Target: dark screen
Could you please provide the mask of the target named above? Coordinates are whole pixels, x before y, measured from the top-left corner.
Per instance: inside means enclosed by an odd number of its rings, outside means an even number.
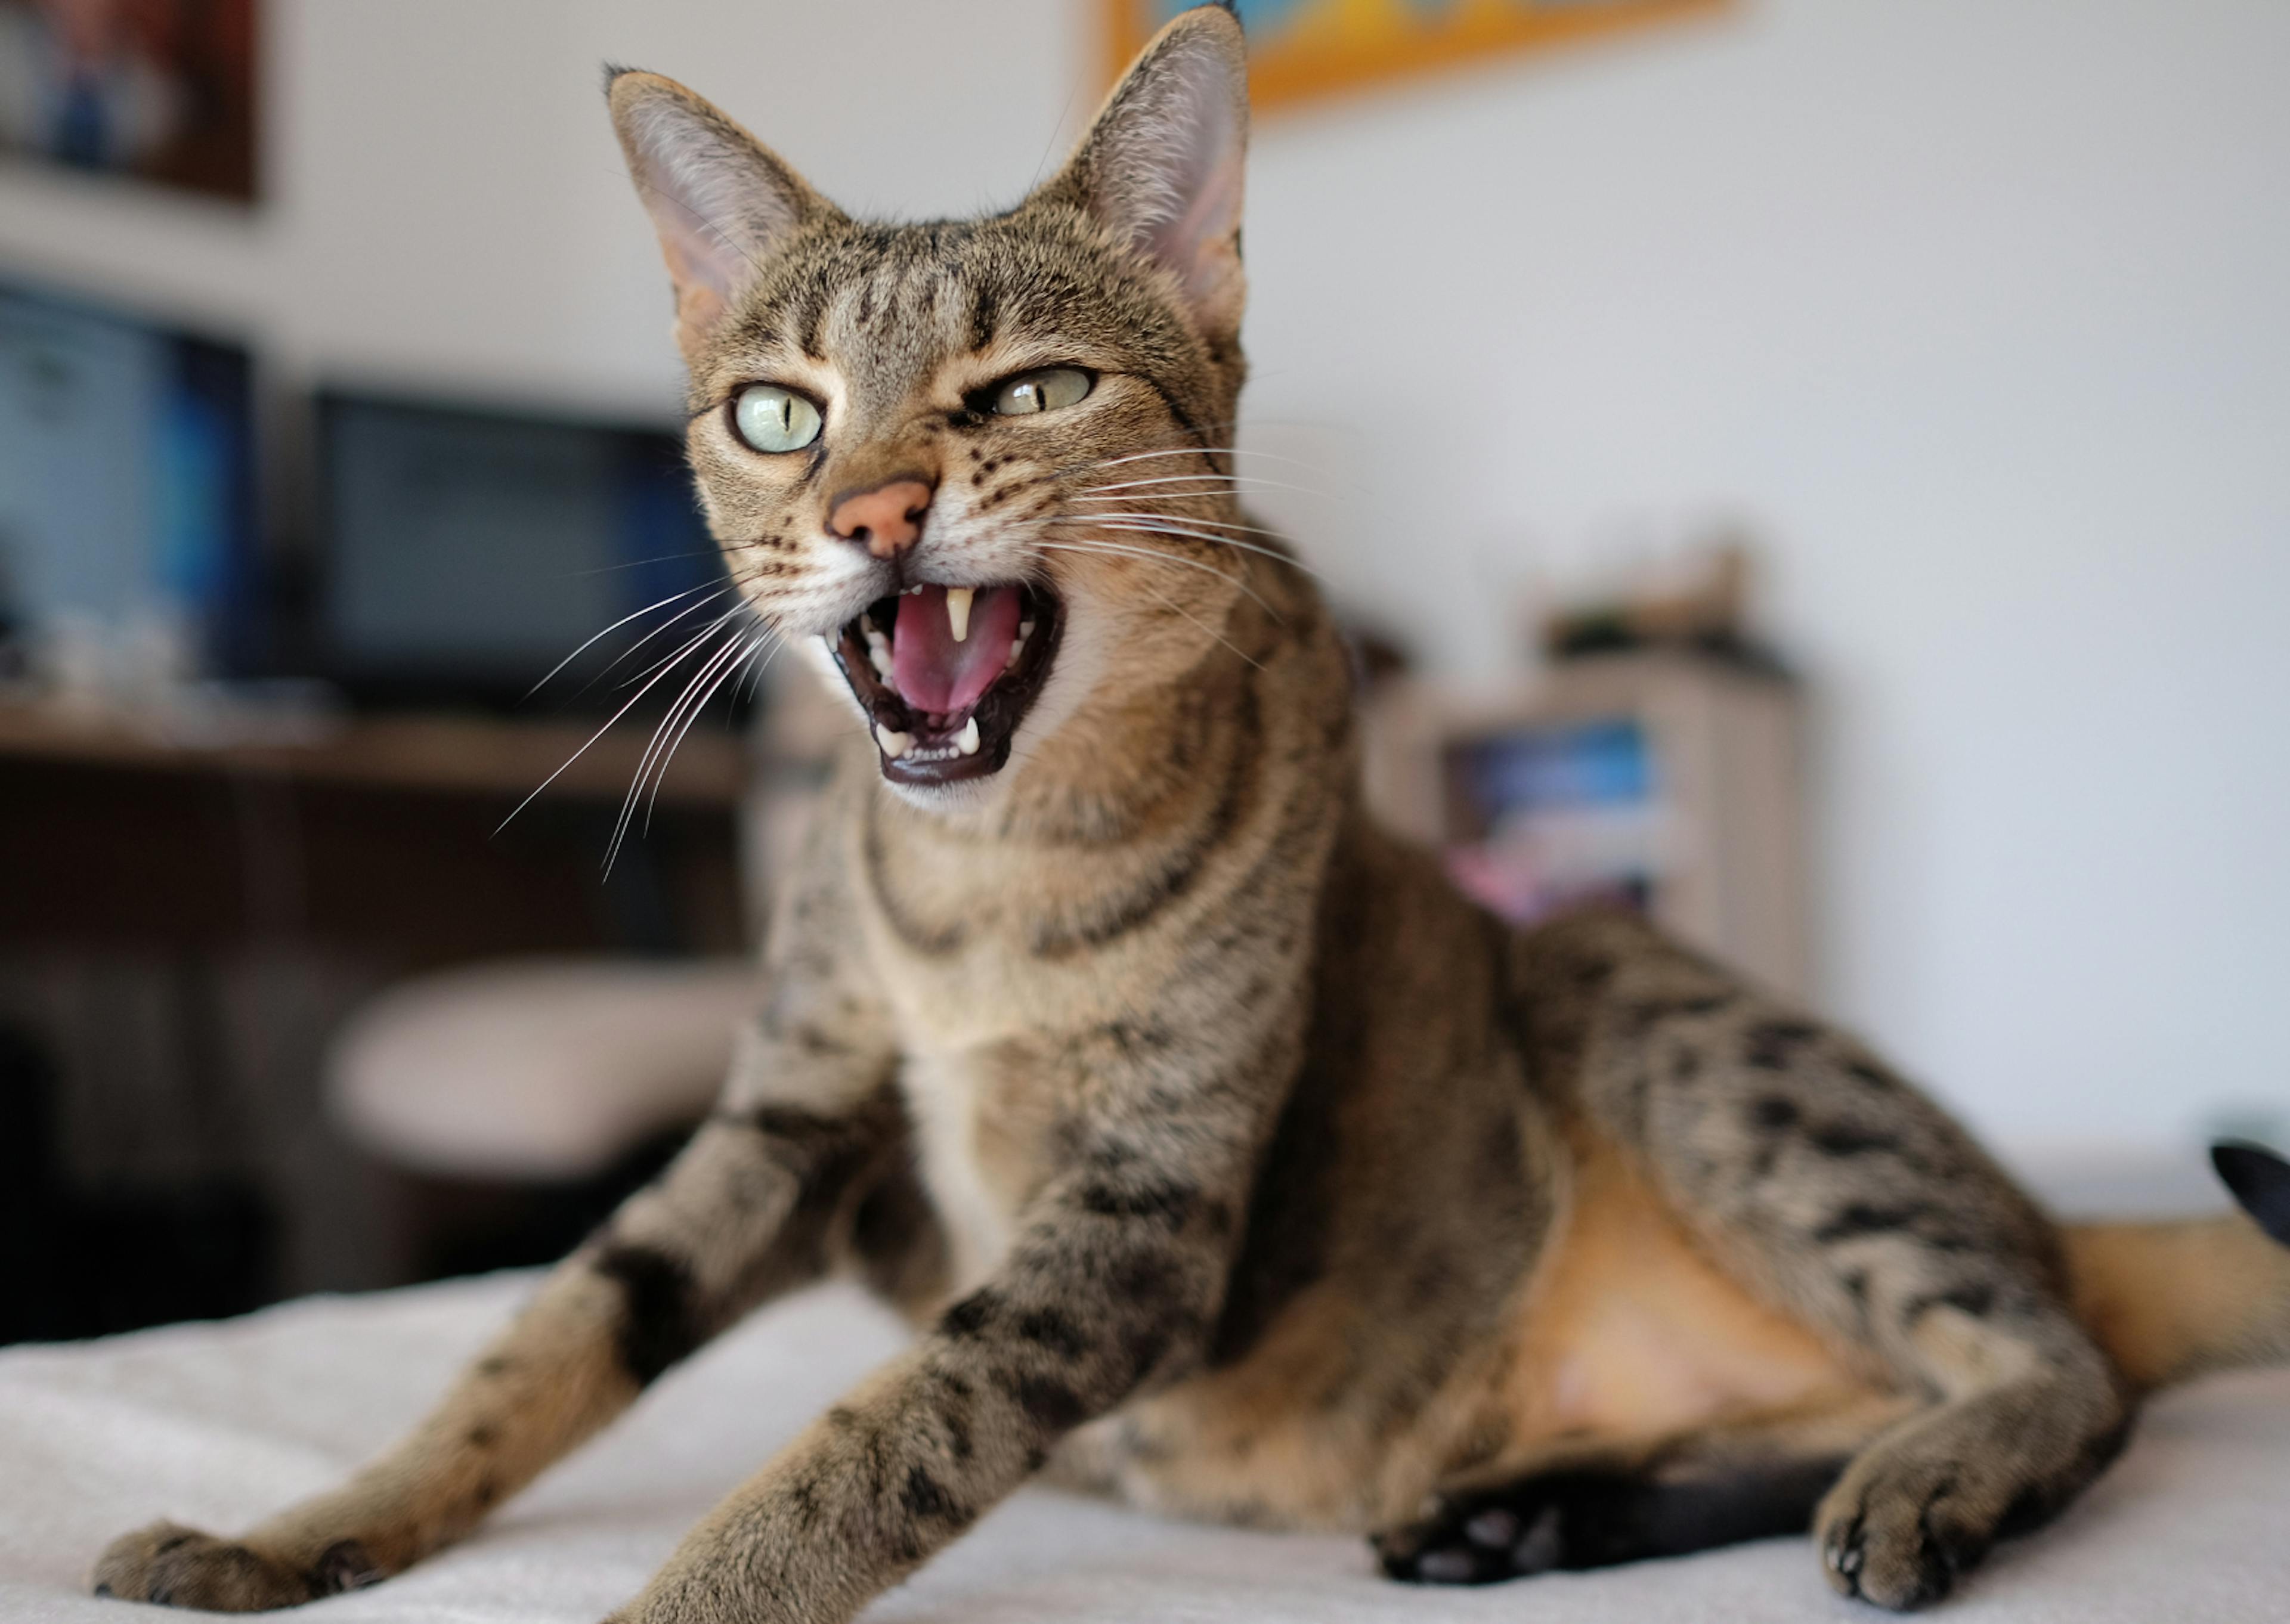
[[[259,547],[254,514],[252,365],[246,350],[116,312],[0,284],[0,630],[31,636],[66,626],[94,637],[131,637],[154,623],[180,632],[204,668],[228,674],[248,662],[256,632]]]
[[[661,604],[566,669],[535,702],[552,708],[591,708],[627,697],[621,682],[711,622],[729,602],[708,597],[725,582],[724,566],[698,511],[677,438],[663,432],[332,394],[321,401],[321,636],[328,674],[363,696],[515,701],[583,642],[626,616]],[[680,611],[689,612],[610,674],[602,667]]]

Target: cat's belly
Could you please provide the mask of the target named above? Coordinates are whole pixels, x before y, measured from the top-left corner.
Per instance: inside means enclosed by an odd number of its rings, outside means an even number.
[[[1755,1297],[1699,1248],[1673,1215],[1618,1156],[1599,1148],[1577,1164],[1570,1214],[1515,1322],[1498,1398],[1514,1436],[1526,1447],[1547,1438],[1590,1434],[1651,1438],[1695,1427],[1728,1413],[1779,1410],[1860,1385],[1835,1352],[1808,1330]]]
[[[1425,1495],[1465,1476],[1513,1476],[1599,1441],[1650,1441],[1726,1418],[1838,1402],[1869,1389],[1812,1333],[1758,1300],[1701,1252],[1645,1187],[1613,1163],[1597,1157],[1578,1172],[1567,1217],[1496,1329],[1474,1348],[1437,1347],[1409,1325],[1361,1311],[1341,1281],[1324,1281],[1293,1300],[1245,1361],[1149,1396],[1076,1436],[1057,1464],[1069,1479],[1172,1514],[1262,1525],[1364,1531],[1413,1517]],[[1411,1372],[1429,1367],[1445,1374],[1403,1410]]]

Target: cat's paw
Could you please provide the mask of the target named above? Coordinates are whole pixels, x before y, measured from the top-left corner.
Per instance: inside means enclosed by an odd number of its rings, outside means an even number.
[[[1545,1497],[1515,1493],[1435,1497],[1417,1523],[1373,1535],[1371,1542],[1385,1576],[1406,1582],[1448,1585],[1486,1584],[1540,1572],[1561,1565],[1566,1555],[1560,1505]]]
[[[1954,1587],[1958,1577],[1983,1560],[1994,1540],[1993,1520],[1979,1515],[1969,1503],[1959,1472],[1951,1463],[1904,1452],[1880,1452],[1856,1464],[1825,1500],[1816,1516],[1815,1537],[1828,1581],[1842,1594],[1898,1611],[1919,1609],[1942,1599]]]
[[[290,1606],[368,1582],[380,1576],[353,1541],[344,1541],[326,1551],[315,1572],[305,1572],[244,1544],[224,1540],[172,1523],[160,1522],[115,1540],[96,1563],[89,1581],[95,1595],[212,1612],[258,1612]]]

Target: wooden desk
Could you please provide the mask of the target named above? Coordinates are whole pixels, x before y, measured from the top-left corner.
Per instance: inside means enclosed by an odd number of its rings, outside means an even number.
[[[506,951],[736,951],[741,937],[733,817],[747,775],[741,743],[716,724],[697,725],[681,744],[661,789],[649,832],[632,828],[610,878],[602,870],[613,825],[652,737],[649,726],[626,723],[590,742],[596,724],[424,716],[356,717],[298,744],[186,743],[124,721],[23,705],[0,705],[0,948],[59,941],[199,950],[268,938],[332,943],[414,969]]]
[[[166,1189],[236,1177],[260,1189],[279,1217],[276,1284],[281,1292],[379,1284],[397,1277],[386,1244],[381,1187],[321,1120],[318,1082],[328,1042],[343,1020],[374,993],[411,973],[508,955],[736,954],[744,943],[735,809],[746,773],[741,744],[713,719],[697,725],[678,751],[648,830],[632,830],[609,878],[603,858],[652,729],[629,723],[603,737],[497,834],[505,816],[587,741],[596,725],[412,716],[353,719],[307,744],[203,746],[116,722],[0,703],[0,1024],[29,1036],[58,1071],[62,1169],[84,1189]]]
[[[0,760],[63,763],[172,773],[209,773],[523,798],[564,767],[543,796],[560,799],[621,797],[633,780],[651,733],[647,725],[625,722],[589,744],[596,724],[420,715],[358,717],[324,726],[308,743],[205,745],[113,716],[45,706],[0,702]],[[660,804],[725,808],[733,805],[744,788],[744,762],[736,739],[696,725],[677,749],[659,796]]]

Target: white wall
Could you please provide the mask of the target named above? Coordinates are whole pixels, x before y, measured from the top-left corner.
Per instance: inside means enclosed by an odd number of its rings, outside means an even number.
[[[1577,577],[1618,540],[1730,513],[1767,540],[1772,627],[1820,683],[1821,934],[1828,1000],[1995,1132],[2015,1138],[2178,1134],[2234,1104],[2290,1112],[2290,9],[2269,0],[1758,0],[1738,22],[1467,81],[1275,128],[1259,146],[1250,221],[1257,412],[1346,418],[1373,457],[1371,520],[1348,533],[1340,572],[1375,586],[1470,670],[1499,663],[1508,632],[1483,595],[1526,577]]]
[[[849,207],[886,212],[957,212],[1015,199],[1048,152],[1069,92],[1084,75],[1078,12],[1063,0],[268,0],[267,204],[257,211],[0,165],[0,253],[12,264],[181,309],[257,334],[286,371],[439,382],[499,396],[554,397],[673,414],[680,397],[664,275],[604,113],[600,68],[606,61],[660,69],[703,86]]]
[[[1509,659],[1516,599],[1725,516],[1751,524],[1766,543],[1769,624],[1820,684],[1819,822],[1826,1002],[2007,1140],[2182,1138],[2226,1110],[2290,1112],[2290,298],[2289,9],[2270,0],[1749,0],[1733,20],[1469,75],[1268,122],[1259,135],[1250,213],[1252,443],[1318,460],[1325,500],[1269,493],[1349,596],[1381,604],[1445,670],[1469,677]],[[661,410],[674,396],[665,292],[597,105],[600,59],[657,67],[715,94],[849,206],[944,213],[1014,198],[1093,97],[1090,6],[1049,0],[278,0],[275,203],[256,217],[0,171],[0,255],[240,321],[297,365]]]

